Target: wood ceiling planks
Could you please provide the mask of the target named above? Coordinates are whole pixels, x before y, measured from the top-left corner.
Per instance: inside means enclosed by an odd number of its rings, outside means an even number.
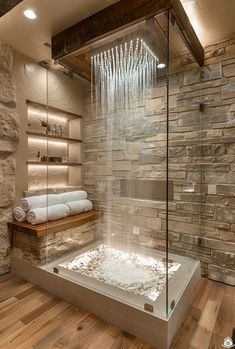
[[[114,33],[121,29],[129,27],[134,24],[150,18],[166,11],[170,10],[176,24],[187,46],[200,66],[203,66],[204,62],[204,50],[185,12],[180,0],[121,0],[110,6],[74,25],[59,33],[52,38],[52,57],[55,59],[59,59],[64,57],[101,39],[106,37],[112,33]]]
[[[0,0],[0,17],[1,17],[8,12],[17,5],[24,0]]]
[[[52,56],[54,59],[58,59],[82,47],[91,43],[116,31],[124,28],[165,11],[170,7],[171,0],[121,0],[114,4],[85,19],[60,33],[56,35],[52,38]]]
[[[118,33],[119,29],[128,28],[133,24],[141,22],[146,19],[150,19],[159,14],[169,10],[171,11],[172,17],[178,28],[187,46],[192,54],[196,59],[199,65],[203,67],[204,61],[204,51],[179,0],[121,0],[116,3],[87,18],[56,35],[52,39],[52,55],[54,59],[60,59],[61,63],[73,71],[82,76],[86,79],[90,81],[90,67],[88,61],[83,61],[82,57],[75,53],[78,49],[80,51],[86,47],[97,42],[100,38],[106,38],[112,33]],[[0,16],[2,16],[23,0],[0,0]]]
[[[184,9],[180,1],[178,0],[171,0],[171,12],[182,36],[187,46],[191,53],[195,58],[199,65],[202,66],[204,65],[204,50],[194,30]]]

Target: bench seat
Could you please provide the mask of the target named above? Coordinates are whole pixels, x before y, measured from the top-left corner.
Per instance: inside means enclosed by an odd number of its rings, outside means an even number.
[[[25,222],[19,222],[15,221],[8,223],[9,228],[13,230],[17,230],[17,231],[22,233],[31,234],[37,237],[45,236],[48,234],[54,233],[76,227],[101,218],[102,214],[101,212],[95,210],[83,213],[71,216],[57,220],[44,223],[35,225]]]

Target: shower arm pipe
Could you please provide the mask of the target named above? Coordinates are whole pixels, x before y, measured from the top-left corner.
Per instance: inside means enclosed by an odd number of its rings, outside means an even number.
[[[177,26],[187,46],[200,66],[204,66],[204,50],[193,28],[181,3],[180,0],[121,0],[107,7],[93,15],[77,23],[52,37],[52,59],[61,59],[74,52],[85,48],[94,43],[122,29],[127,28],[132,25],[148,19],[166,11],[170,10],[174,22]]]

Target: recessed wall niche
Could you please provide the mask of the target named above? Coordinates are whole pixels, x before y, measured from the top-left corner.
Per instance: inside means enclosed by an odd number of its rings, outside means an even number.
[[[27,162],[28,170],[28,190],[39,190],[49,188],[66,188],[72,186],[81,186],[81,180],[81,116],[55,108],[27,100],[28,126],[27,124],[28,150]]]

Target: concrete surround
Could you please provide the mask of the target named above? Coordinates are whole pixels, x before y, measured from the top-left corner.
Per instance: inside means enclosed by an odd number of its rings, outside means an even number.
[[[12,207],[15,196],[15,152],[17,148],[19,139],[19,120],[16,111],[16,95],[14,78],[12,74],[13,56],[13,49],[7,44],[0,41],[0,275],[9,271],[10,267],[10,244],[7,224],[12,218]]]

